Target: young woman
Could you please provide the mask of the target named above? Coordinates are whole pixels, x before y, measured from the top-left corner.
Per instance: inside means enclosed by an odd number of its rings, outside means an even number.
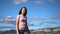
[[[16,33],[19,34],[30,34],[30,32],[28,28],[27,21],[27,16],[26,18],[27,13],[27,9],[28,8],[25,7],[21,8],[21,11],[20,9],[18,16],[17,14],[16,23]]]

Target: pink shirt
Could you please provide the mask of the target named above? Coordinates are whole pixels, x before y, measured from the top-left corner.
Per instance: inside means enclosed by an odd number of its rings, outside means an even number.
[[[19,18],[19,30],[25,30],[26,29],[27,21],[26,17],[21,16],[23,15],[18,15],[17,18]]]

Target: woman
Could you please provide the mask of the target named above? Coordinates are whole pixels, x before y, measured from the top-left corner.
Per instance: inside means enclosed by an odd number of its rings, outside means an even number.
[[[18,15],[17,14],[16,23],[16,33],[19,34],[26,34],[24,33],[29,34],[30,34],[30,32],[28,28],[27,21],[27,17],[26,16],[27,12],[27,8],[25,7],[21,8],[21,9]]]

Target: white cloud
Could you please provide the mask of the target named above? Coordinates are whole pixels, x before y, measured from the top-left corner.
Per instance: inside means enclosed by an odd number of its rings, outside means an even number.
[[[1,18],[0,17],[0,22],[3,22],[5,20]]]
[[[37,0],[34,2],[40,4],[44,3],[44,1],[42,0]]]
[[[47,3],[45,2],[54,3],[57,1],[53,0],[35,0],[35,3],[40,4]]]
[[[31,21],[29,24],[28,22],[28,26],[35,26]]]
[[[55,20],[59,20],[60,18],[60,12],[56,12],[53,14],[54,15],[50,17],[50,19]]]
[[[56,1],[54,0],[47,0],[51,3],[54,3]]]
[[[50,25],[53,24],[57,24],[57,22],[55,21],[43,21],[39,22],[39,25],[43,25],[46,24]]]
[[[15,24],[16,20],[14,19],[5,19],[4,23],[6,23]]]
[[[36,16],[33,16],[33,17],[28,18],[28,20],[38,20],[45,21],[47,19]]]
[[[11,24],[15,24],[16,21],[17,20],[12,17],[14,16],[7,16],[4,18],[0,18],[0,22],[8,23]]]
[[[10,19],[14,18],[11,16],[6,16],[6,18]]]
[[[29,0],[12,0],[14,3],[15,4],[17,5],[23,3],[25,3]]]
[[[0,26],[0,29],[5,28],[15,28],[15,26]]]

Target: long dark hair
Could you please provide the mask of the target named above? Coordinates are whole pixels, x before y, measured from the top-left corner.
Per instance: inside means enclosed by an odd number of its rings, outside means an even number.
[[[27,8],[26,7],[22,7],[20,10],[18,15],[20,15],[22,13],[22,9],[25,8],[25,12],[24,16],[26,16],[27,12]]]

